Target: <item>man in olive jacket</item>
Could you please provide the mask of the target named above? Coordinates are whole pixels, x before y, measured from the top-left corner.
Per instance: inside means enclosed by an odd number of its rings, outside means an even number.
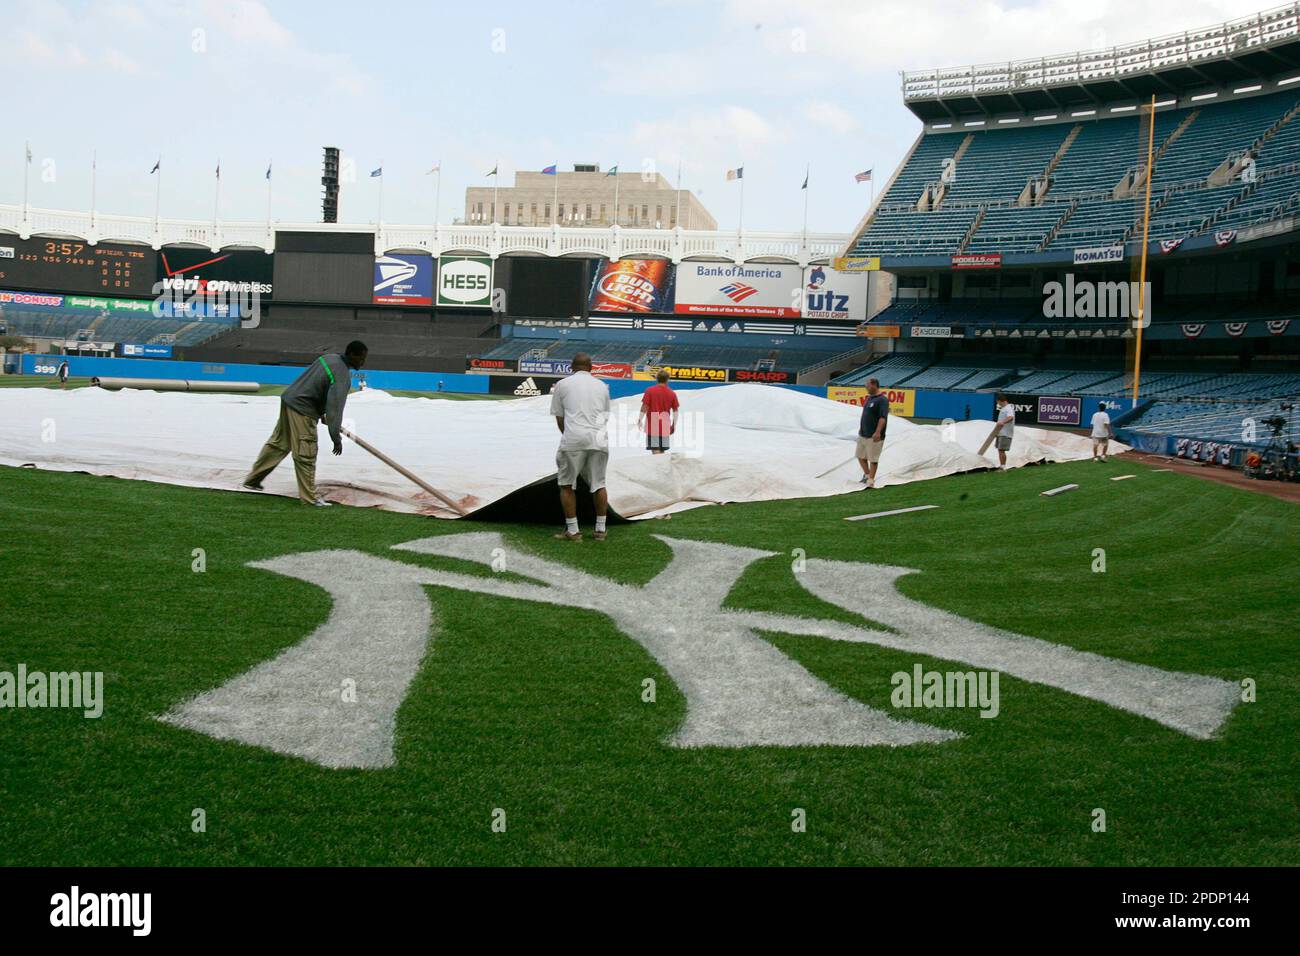
[[[292,454],[300,498],[305,504],[321,506],[330,504],[317,496],[315,486],[318,423],[324,420],[333,443],[333,454],[342,455],[341,429],[343,413],[351,383],[351,371],[364,367],[368,349],[361,341],[352,341],[342,354],[328,354],[316,359],[281,395],[280,416],[275,428],[243,483],[246,489],[261,491],[264,478],[288,455]]]

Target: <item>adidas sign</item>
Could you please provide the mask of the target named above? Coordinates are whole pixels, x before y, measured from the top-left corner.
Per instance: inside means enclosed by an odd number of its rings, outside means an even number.
[[[535,383],[533,378],[529,377],[514,389],[514,395],[522,397],[540,396],[542,393]]]

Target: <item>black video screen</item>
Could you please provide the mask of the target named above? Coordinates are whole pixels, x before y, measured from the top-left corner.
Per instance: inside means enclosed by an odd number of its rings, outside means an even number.
[[[509,257],[497,260],[498,284],[506,289],[507,299],[506,310],[509,315],[544,317],[566,317],[584,314],[592,264],[595,260]],[[508,285],[499,279],[503,263],[508,263]]]
[[[277,251],[274,256],[273,284],[277,302],[292,302],[371,305],[375,264],[374,253],[325,253]]]

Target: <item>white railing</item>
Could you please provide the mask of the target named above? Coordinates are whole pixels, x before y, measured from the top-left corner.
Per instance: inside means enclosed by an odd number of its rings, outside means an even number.
[[[72,236],[92,243],[118,241],[148,244],[155,248],[182,243],[217,249],[239,246],[274,251],[275,231],[374,232],[376,254],[401,250],[421,250],[433,254],[469,252],[494,257],[510,254],[532,254],[552,256],[600,256],[610,258],[660,256],[678,262],[692,257],[742,262],[762,258],[777,258],[804,265],[834,258],[850,238],[847,234],[701,231],[676,229],[592,228],[555,226],[455,225],[332,224],[261,221],[210,222],[121,216],[43,209],[0,204],[0,230],[15,233],[25,239],[33,235]]]
[[[957,95],[975,95],[1026,90],[1152,71],[1213,57],[1228,56],[1300,36],[1300,3],[1293,3],[1248,17],[1230,21],[1206,29],[1173,34],[1110,49],[1079,52],[1058,56],[922,71],[903,71],[902,78],[904,101]]]

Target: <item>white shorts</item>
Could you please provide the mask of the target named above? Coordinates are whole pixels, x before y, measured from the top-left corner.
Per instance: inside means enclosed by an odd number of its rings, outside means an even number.
[[[884,443],[884,439],[876,440],[859,435],[856,445],[856,457],[866,461],[870,464],[879,462]]]
[[[580,475],[586,483],[590,491],[594,492],[605,487],[609,450],[601,449],[561,450],[557,451],[556,460],[558,483],[561,487],[576,487]]]
[[[1095,443],[1100,442],[1105,442],[1109,441],[1109,435],[1095,435],[1095,433],[1092,437],[1092,441]]]

